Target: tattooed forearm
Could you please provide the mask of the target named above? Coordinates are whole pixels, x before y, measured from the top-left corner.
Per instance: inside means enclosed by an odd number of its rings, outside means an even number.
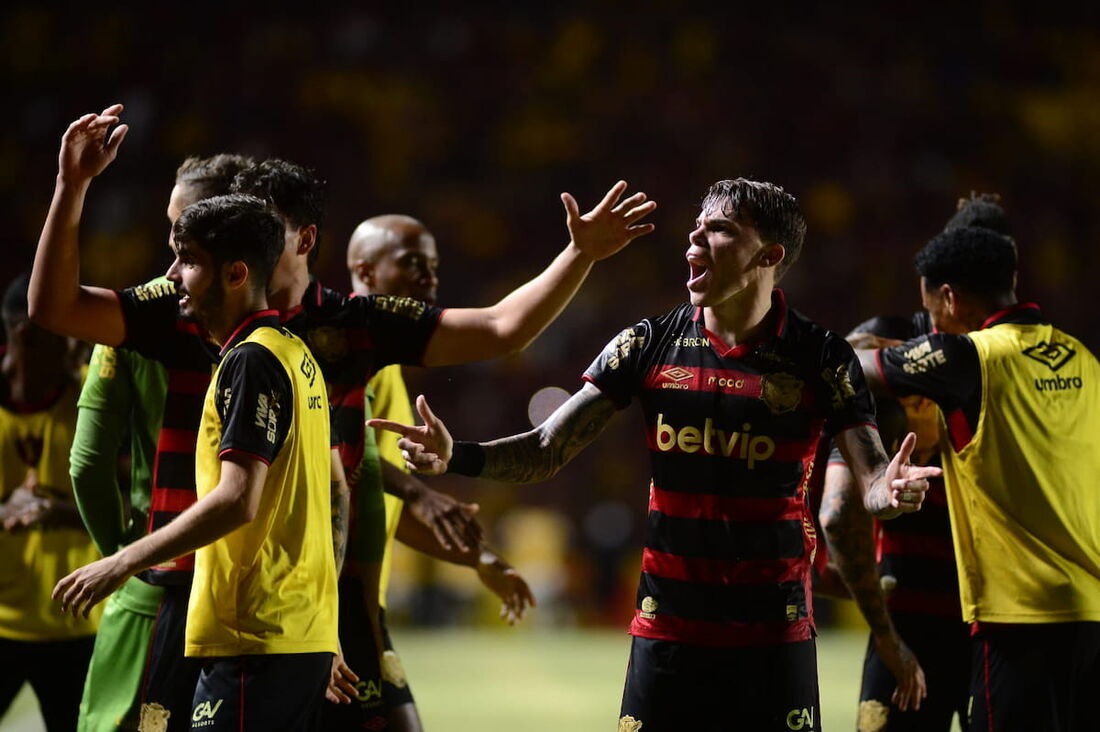
[[[886,470],[890,461],[883,448],[878,430],[870,425],[864,425],[843,431],[836,436],[837,443],[858,484],[856,488],[863,488],[855,494],[862,496],[864,506],[871,514],[879,516],[890,508],[890,492],[885,480]]]
[[[876,635],[892,632],[892,624],[886,608],[876,564],[872,521],[860,498],[860,493],[855,478],[845,465],[831,465],[827,469],[820,517],[830,555],[862,614]]]
[[[500,481],[524,483],[541,481],[550,478],[602,432],[616,410],[612,402],[590,384],[586,384],[542,424],[529,432],[484,443],[486,461],[480,476]]]

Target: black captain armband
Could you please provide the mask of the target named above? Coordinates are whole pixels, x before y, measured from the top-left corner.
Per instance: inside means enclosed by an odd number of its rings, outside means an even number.
[[[453,445],[451,458],[448,464],[447,472],[473,477],[479,477],[485,465],[486,457],[484,449],[478,442],[455,441]]]

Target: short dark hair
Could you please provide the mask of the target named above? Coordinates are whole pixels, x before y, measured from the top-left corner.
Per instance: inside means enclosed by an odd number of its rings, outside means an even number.
[[[324,214],[325,182],[319,179],[313,170],[281,159],[269,159],[238,172],[233,182],[232,191],[258,197],[268,202],[293,225],[300,227],[315,225],[319,234],[322,225]],[[315,262],[319,248],[319,237],[308,257],[310,266]]]
[[[206,199],[195,203],[185,209],[173,227],[173,239],[178,244],[196,244],[210,254],[215,265],[219,267],[227,262],[244,261],[249,270],[253,288],[265,290],[284,247],[284,225],[278,215],[263,201],[256,197],[238,194],[231,194]]]
[[[994,299],[1013,292],[1017,263],[1016,247],[1012,239],[988,228],[976,226],[965,226],[946,230],[932,239],[915,256],[915,267],[930,289],[946,284],[985,298]]]
[[[945,230],[963,227],[981,227],[992,230],[1006,236],[1010,235],[1006,212],[1000,204],[1000,195],[993,193],[980,193],[972,191],[969,198],[962,198],[958,201],[956,211],[949,219],[945,226]]]
[[[703,199],[702,208],[720,207],[726,214],[748,222],[756,229],[763,242],[781,244],[785,250],[784,258],[777,268],[777,280],[799,258],[806,232],[806,223],[797,200],[778,185],[741,178],[730,180],[722,180],[711,185]]]
[[[237,174],[256,163],[252,158],[236,154],[223,153],[204,158],[192,156],[184,160],[177,170],[175,180],[177,184],[191,186],[197,189],[197,200],[228,194]]]
[[[10,282],[3,294],[2,305],[2,316],[5,321],[15,320],[28,316],[28,296],[30,277],[30,271],[22,273]]]

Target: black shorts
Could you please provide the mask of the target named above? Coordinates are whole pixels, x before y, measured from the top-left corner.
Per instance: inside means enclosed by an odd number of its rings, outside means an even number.
[[[25,682],[30,684],[37,698],[47,728],[51,730],[67,730],[76,729],[85,677],[94,646],[95,636],[52,641],[21,641],[0,637],[0,697],[0,717],[1,719]]]
[[[184,657],[184,644],[190,584],[166,586],[161,600],[152,634],[140,696],[142,717],[149,719],[164,719],[167,714],[167,732],[183,732],[191,728],[192,701],[202,667],[201,659]]]
[[[893,618],[897,632],[917,657],[926,677],[928,696],[922,700],[920,709],[902,712],[890,702],[897,683],[877,653],[873,641],[869,641],[864,663],[859,712],[860,730],[871,732],[950,732],[953,717],[957,714],[962,727],[966,725],[970,686],[970,626],[960,620],[923,615],[897,614]]]
[[[303,732],[326,729],[321,726],[321,706],[327,703],[324,696],[332,666],[333,653],[304,653],[243,656],[205,659],[194,695],[189,729],[207,732]]]
[[[645,732],[691,732],[743,730],[747,732],[815,732],[821,728],[815,643],[814,639],[788,644],[745,647],[706,647],[633,637],[620,716],[620,730],[641,730]]]
[[[385,655],[386,673],[379,667],[378,656],[363,596],[361,579],[345,575],[339,582],[339,636],[345,662],[360,678],[357,687],[359,695],[351,704],[338,704],[326,703],[324,709],[324,729],[338,732],[385,729],[390,709],[414,702],[399,660],[393,649],[383,618],[382,630]]]
[[[1100,729],[1100,719],[1096,707],[1096,699],[1100,685],[1100,621],[1025,625],[982,625],[979,633],[972,638],[971,710],[969,731],[974,732],[1077,732]]]

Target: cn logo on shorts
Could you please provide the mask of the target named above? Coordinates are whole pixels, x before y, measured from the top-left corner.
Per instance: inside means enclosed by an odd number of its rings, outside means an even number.
[[[224,699],[220,699],[213,704],[209,701],[199,703],[194,709],[192,719],[194,726],[208,726],[213,724],[213,719],[224,701]]]
[[[814,727],[814,716],[813,709],[801,708],[803,709],[795,709],[789,712],[786,717],[786,723],[788,728],[792,730],[801,730],[806,729],[811,731]]]

